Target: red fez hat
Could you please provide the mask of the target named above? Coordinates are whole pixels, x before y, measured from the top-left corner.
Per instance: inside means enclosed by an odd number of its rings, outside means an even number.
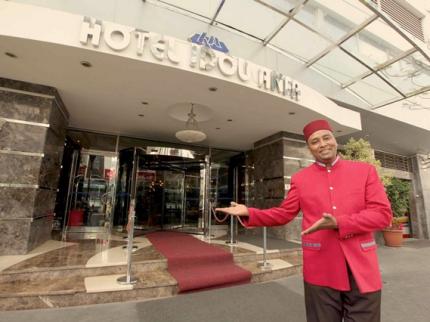
[[[314,120],[306,125],[303,129],[303,133],[306,141],[308,141],[309,137],[315,132],[321,130],[328,130],[332,132],[332,129],[328,122],[325,120]]]

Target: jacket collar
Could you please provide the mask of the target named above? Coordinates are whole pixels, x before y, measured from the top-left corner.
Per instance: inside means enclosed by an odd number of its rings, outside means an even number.
[[[332,168],[337,164],[338,164],[338,163],[340,159],[339,154],[334,161],[329,165],[327,165],[324,163],[318,161],[314,161],[316,162],[314,163],[320,167],[325,168],[328,166]]]

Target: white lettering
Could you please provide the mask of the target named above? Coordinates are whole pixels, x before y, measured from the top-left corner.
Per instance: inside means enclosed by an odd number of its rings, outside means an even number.
[[[192,44],[191,47],[190,65],[190,67],[195,68],[198,62],[198,60],[199,46],[195,44]]]
[[[283,94],[285,90],[285,86],[286,80],[284,76],[280,73],[276,73],[275,71],[272,71],[271,76],[271,89],[272,91],[276,91],[280,94]]]
[[[165,41],[163,36],[159,36],[151,39],[151,40],[159,38],[161,38],[162,39],[155,40],[153,44],[152,44],[150,48],[151,52],[156,59],[161,61],[162,60],[165,58],[166,46],[166,41]]]
[[[170,61],[175,64],[177,64],[180,62],[179,57],[176,55],[175,50],[175,42],[173,39],[169,39],[168,41],[168,45],[167,56]]]
[[[265,69],[260,69],[258,75],[258,85],[260,88],[263,87],[268,90],[270,89],[271,83],[270,71]]]
[[[200,69],[210,71],[208,70],[212,70],[215,67],[217,58],[213,50],[209,47],[203,46],[205,47],[201,47],[200,54],[200,63],[199,65]]]
[[[227,76],[231,76],[235,74],[237,67],[237,61],[231,57],[226,55],[222,55],[222,56],[218,58],[218,66],[222,74],[226,75]]]
[[[145,45],[145,41],[149,39],[149,33],[141,30],[136,30],[136,34],[135,35],[137,39],[137,47],[136,52],[138,56],[142,56],[143,54],[143,50]]]
[[[134,28],[125,27],[121,26],[115,26],[109,25],[105,27],[104,35],[104,39],[107,45],[112,49],[116,51],[121,51],[125,49],[130,45],[131,37],[131,32],[134,31]]]
[[[94,47],[98,47],[100,43],[100,38],[102,30],[101,22],[97,21],[97,20],[93,23],[90,17],[84,17],[83,22],[81,29],[80,39],[80,43],[84,45],[87,45],[89,37],[90,39],[91,37],[91,42]]]
[[[251,70],[249,62],[239,58],[238,61],[238,75],[239,79],[243,81],[247,81],[250,79],[251,75]]]

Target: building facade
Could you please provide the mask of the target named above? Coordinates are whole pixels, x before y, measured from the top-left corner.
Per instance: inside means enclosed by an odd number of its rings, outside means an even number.
[[[106,230],[121,229],[127,222],[130,209],[137,212],[137,227],[176,227],[207,232],[212,223],[210,206],[227,204],[233,199],[259,208],[278,205],[288,191],[291,175],[313,161],[301,134],[302,126],[312,119],[325,118],[329,120],[340,143],[345,143],[349,137],[364,137],[372,143],[385,171],[411,182],[411,236],[429,239],[430,221],[430,126],[428,122],[430,90],[429,7],[419,1],[316,1],[289,0],[285,1],[129,1],[126,6],[120,0],[96,1],[0,1],[0,163],[4,169],[0,179],[0,254],[24,254],[51,237],[52,230],[63,236],[71,235],[91,238],[91,234]],[[292,224],[269,231],[275,237],[299,240],[301,219],[299,215]]]

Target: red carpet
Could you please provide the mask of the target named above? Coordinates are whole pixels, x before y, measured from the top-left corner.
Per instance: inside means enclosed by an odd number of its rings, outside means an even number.
[[[233,263],[233,255],[219,247],[213,246],[184,233],[172,232],[154,232],[146,235],[156,249],[166,257],[168,261],[168,270],[174,278],[178,281],[179,287],[179,292],[184,292],[209,288],[213,288],[246,283],[250,281],[252,273],[238,266]]]

